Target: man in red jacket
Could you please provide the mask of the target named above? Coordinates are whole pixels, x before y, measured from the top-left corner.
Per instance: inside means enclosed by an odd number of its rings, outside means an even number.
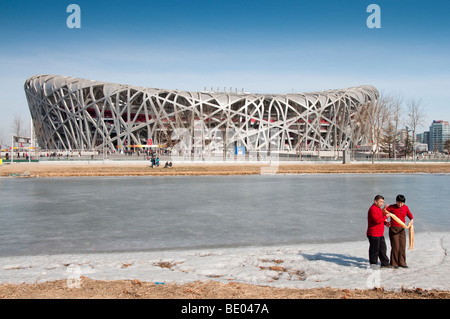
[[[404,268],[409,268],[406,264],[406,240],[405,229],[399,224],[391,218],[389,230],[389,236],[391,245],[390,264],[395,268],[401,267]],[[408,226],[413,224],[413,216],[409,209],[405,204],[405,195],[397,195],[395,205],[386,205],[386,209],[389,213],[394,214],[404,223],[406,223],[405,219],[407,216],[410,220]]]
[[[369,242],[369,261],[371,268],[376,267],[379,258],[381,263],[381,267],[389,267],[389,259],[386,254],[387,248],[384,236],[384,227],[386,223],[386,220],[389,214],[384,214],[381,208],[384,203],[384,198],[381,194],[374,197],[374,202],[369,209],[368,214],[368,226],[366,234],[368,238]]]

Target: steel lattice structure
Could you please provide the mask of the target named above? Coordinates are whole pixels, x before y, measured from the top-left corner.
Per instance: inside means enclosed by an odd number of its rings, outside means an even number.
[[[35,75],[26,80],[24,87],[40,148],[58,150],[99,150],[105,147],[112,151],[146,145],[149,141],[166,147],[179,154],[193,152],[196,148],[209,153],[221,154],[236,147],[244,147],[247,152],[253,151],[296,152],[303,150],[345,150],[365,142],[367,118],[380,95],[374,86],[362,86],[345,89],[296,94],[266,94],[211,92],[194,92],[148,88],[52,75]]]

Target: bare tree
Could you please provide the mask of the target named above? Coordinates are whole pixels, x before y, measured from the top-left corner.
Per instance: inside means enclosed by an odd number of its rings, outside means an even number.
[[[12,134],[15,136],[25,136],[26,133],[27,135],[27,131],[24,126],[22,118],[18,115],[17,114],[14,118],[13,123],[11,128],[12,130]]]
[[[385,117],[382,129],[382,133],[380,139],[380,145],[383,150],[388,152],[390,158],[395,158],[398,145],[397,144],[397,137],[398,127],[400,119],[402,99],[400,95],[382,94],[381,97],[382,108],[385,108],[384,112],[383,117]]]
[[[392,114],[394,122],[394,137],[395,139],[393,147],[393,155],[394,159],[396,159],[397,153],[397,136],[400,119],[403,113],[403,98],[400,94],[393,97],[392,102],[391,114]]]
[[[383,138],[384,129],[390,113],[389,111],[391,102],[391,98],[387,95],[381,94],[377,102],[372,105],[371,113],[369,111],[369,120],[368,124],[370,128],[371,145],[372,161],[373,165],[375,154],[380,148]]]
[[[407,111],[407,115],[406,124],[410,127],[412,134],[412,141],[413,151],[414,163],[416,159],[415,140],[416,142],[416,132],[417,128],[424,124],[425,117],[426,113],[426,110],[421,99],[411,99],[406,105]]]
[[[7,140],[6,137],[3,127],[0,127],[0,149],[4,148],[4,146]],[[1,153],[1,149],[0,151]]]
[[[450,139],[447,139],[444,143],[444,147],[447,151],[447,156],[449,156],[450,154]]]
[[[382,149],[388,152],[390,158],[395,156],[395,152],[397,137],[396,139],[395,121],[394,116],[390,113],[383,129],[383,133],[381,145]]]

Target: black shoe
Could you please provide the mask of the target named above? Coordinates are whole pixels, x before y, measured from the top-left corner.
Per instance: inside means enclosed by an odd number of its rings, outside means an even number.
[[[400,266],[398,267],[405,268],[410,268],[406,265],[402,265],[404,266]]]
[[[394,268],[390,265],[381,265],[381,268]]]

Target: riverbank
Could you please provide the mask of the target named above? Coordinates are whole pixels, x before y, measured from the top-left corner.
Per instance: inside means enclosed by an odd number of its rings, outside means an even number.
[[[366,163],[351,163],[347,164],[337,163],[301,163],[277,162],[270,164],[235,164],[223,163],[219,164],[211,163],[176,163],[170,168],[159,167],[151,168],[149,164],[144,162],[64,162],[52,162],[35,163],[17,163],[0,166],[0,176],[5,177],[9,176],[22,177],[63,177],[86,176],[140,176],[163,175],[244,175],[267,174],[316,174],[341,173],[450,173],[450,163],[378,163],[374,164]]]
[[[170,283],[164,285],[134,280],[100,281],[83,277],[80,281],[80,288],[68,288],[66,280],[32,284],[21,284],[17,285],[9,284],[0,285],[0,299],[264,299],[268,300],[275,299],[450,299],[450,292],[445,291],[416,289],[406,289],[396,292],[378,288],[364,290],[358,289],[347,289],[325,288],[303,289],[278,288],[233,282],[227,284],[214,281],[198,281],[182,285]]]
[[[0,299],[44,298],[48,299],[73,298],[90,299],[240,299],[305,299],[310,298],[340,299],[414,299],[425,298],[429,299],[450,298],[450,287],[445,279],[450,275],[447,255],[449,240],[448,234],[417,233],[415,251],[407,251],[410,269],[384,269],[378,274],[367,268],[367,242],[302,245],[283,247],[220,249],[193,251],[130,252],[130,253],[9,257],[0,257]],[[195,175],[236,175],[270,173],[289,174],[368,173],[450,173],[450,164],[436,163],[357,164],[281,163],[277,166],[249,164],[185,164],[177,163],[171,168],[150,168],[148,164],[136,163],[58,163],[24,163],[0,166],[0,176],[46,177],[95,176]],[[71,287],[68,281],[71,277],[79,287]],[[370,288],[373,283],[377,288]]]
[[[155,299],[317,299],[366,299],[450,299],[450,282],[446,279],[450,274],[449,260],[447,254],[450,242],[450,233],[421,232],[416,235],[414,250],[406,250],[409,269],[370,269],[367,257],[368,242],[364,240],[353,242],[287,245],[282,246],[215,248],[137,252],[123,252],[0,257],[0,298],[11,299],[30,298]]]

